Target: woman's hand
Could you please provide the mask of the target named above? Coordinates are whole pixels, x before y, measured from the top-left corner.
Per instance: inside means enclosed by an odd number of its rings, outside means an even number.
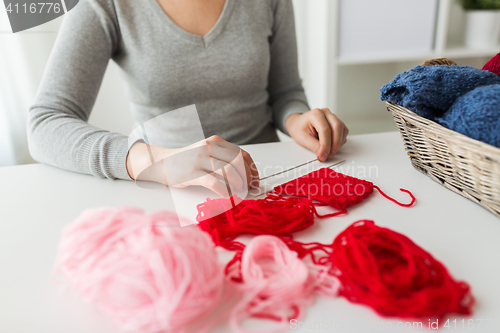
[[[217,136],[213,136],[207,139],[181,149],[170,149],[138,143],[131,148],[127,157],[127,169],[132,179],[158,182],[172,187],[181,188],[194,185],[203,186],[222,196],[228,196],[227,184],[235,191],[240,191],[246,188],[259,187],[259,176],[258,171],[253,160],[247,152]]]
[[[314,109],[302,114],[293,114],[288,117],[285,122],[285,126],[291,137],[299,144],[304,147],[309,149],[314,152],[320,161],[324,161],[334,156],[340,148],[346,142],[349,131],[345,124],[326,108],[321,109]]]

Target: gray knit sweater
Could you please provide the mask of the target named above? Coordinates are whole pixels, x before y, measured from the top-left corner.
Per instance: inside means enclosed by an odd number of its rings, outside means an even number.
[[[193,35],[178,27],[164,12],[156,0],[81,0],[75,8],[66,15],[46,69],[35,101],[29,112],[29,143],[32,156],[38,161],[65,169],[100,177],[130,179],[126,170],[126,161],[129,145],[127,137],[90,126],[87,122],[95,101],[109,60],[116,62],[128,87],[127,92],[134,118],[139,125],[167,112],[192,104],[196,105],[205,137],[216,135],[236,144],[244,144],[277,141],[275,127],[285,132],[284,121],[291,113],[303,113],[309,109],[297,68],[297,54],[293,10],[291,0],[226,0],[222,14],[213,29],[204,37]],[[147,129],[151,134],[160,139],[162,146],[172,148],[183,146],[191,143],[189,122],[180,116]]]

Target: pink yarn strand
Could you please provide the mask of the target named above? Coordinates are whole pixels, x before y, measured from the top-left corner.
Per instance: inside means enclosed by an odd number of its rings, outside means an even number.
[[[239,288],[245,295],[230,313],[230,324],[233,332],[244,333],[252,332],[243,328],[240,324],[249,317],[269,319],[279,322],[277,326],[265,330],[259,329],[259,332],[274,333],[287,328],[291,319],[300,320],[304,315],[304,308],[313,302],[313,294],[317,293],[330,296],[336,296],[340,288],[340,284],[337,278],[329,274],[326,267],[313,264],[307,264],[278,237],[266,235],[254,237],[243,251],[241,255],[240,272],[233,265],[229,273],[229,278],[236,277],[236,281],[241,281]]]

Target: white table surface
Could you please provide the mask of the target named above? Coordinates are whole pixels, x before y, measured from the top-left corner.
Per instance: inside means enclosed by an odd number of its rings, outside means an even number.
[[[50,275],[62,228],[70,223],[85,209],[107,206],[132,205],[151,211],[173,208],[172,200],[167,190],[150,190],[138,187],[133,182],[104,180],[65,171],[41,164],[0,168],[0,333],[33,332],[73,332],[111,333],[119,331],[91,305],[83,303],[76,295],[69,292],[61,293],[60,287],[51,282]],[[465,320],[465,329],[462,328],[462,318],[457,318],[457,329],[442,327],[441,331],[463,331],[500,332],[500,219],[474,203],[446,189],[413,169],[403,147],[402,140],[397,132],[352,136],[331,163],[343,159],[348,161],[336,171],[372,181],[389,195],[407,203],[409,199],[399,188],[410,189],[417,199],[417,204],[412,208],[399,207],[376,192],[362,203],[349,209],[346,216],[319,220],[309,229],[296,234],[297,240],[329,242],[349,225],[357,220],[368,219],[406,235],[445,264],[455,278],[469,282],[477,301],[473,315]],[[294,332],[371,332],[422,331],[422,329],[404,329],[407,320],[387,320],[376,315],[369,307],[349,303],[343,298],[332,299],[317,297],[315,303],[308,310],[301,329],[289,329]],[[279,171],[284,167],[297,165],[314,158],[312,153],[292,142],[245,146],[257,163],[262,176]],[[297,172],[269,179],[268,186],[279,184],[328,164],[316,162]],[[230,332],[222,325],[213,331]]]

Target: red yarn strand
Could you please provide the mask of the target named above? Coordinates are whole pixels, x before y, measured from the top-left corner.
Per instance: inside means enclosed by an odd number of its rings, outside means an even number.
[[[333,217],[341,215],[347,214],[347,210],[345,209],[342,210],[337,212],[326,214],[320,215],[317,211],[315,207],[319,207],[326,206],[328,205],[321,203],[313,203],[312,208],[314,212],[315,215],[320,218],[324,218]]]
[[[409,191],[401,188],[400,191],[407,193],[408,193],[412,200],[411,201],[409,204],[405,204],[401,203],[394,199],[390,197],[381,190],[378,186],[374,185],[373,187],[379,191],[384,197],[400,206],[406,207],[410,207],[414,204],[416,200],[413,194]]]

